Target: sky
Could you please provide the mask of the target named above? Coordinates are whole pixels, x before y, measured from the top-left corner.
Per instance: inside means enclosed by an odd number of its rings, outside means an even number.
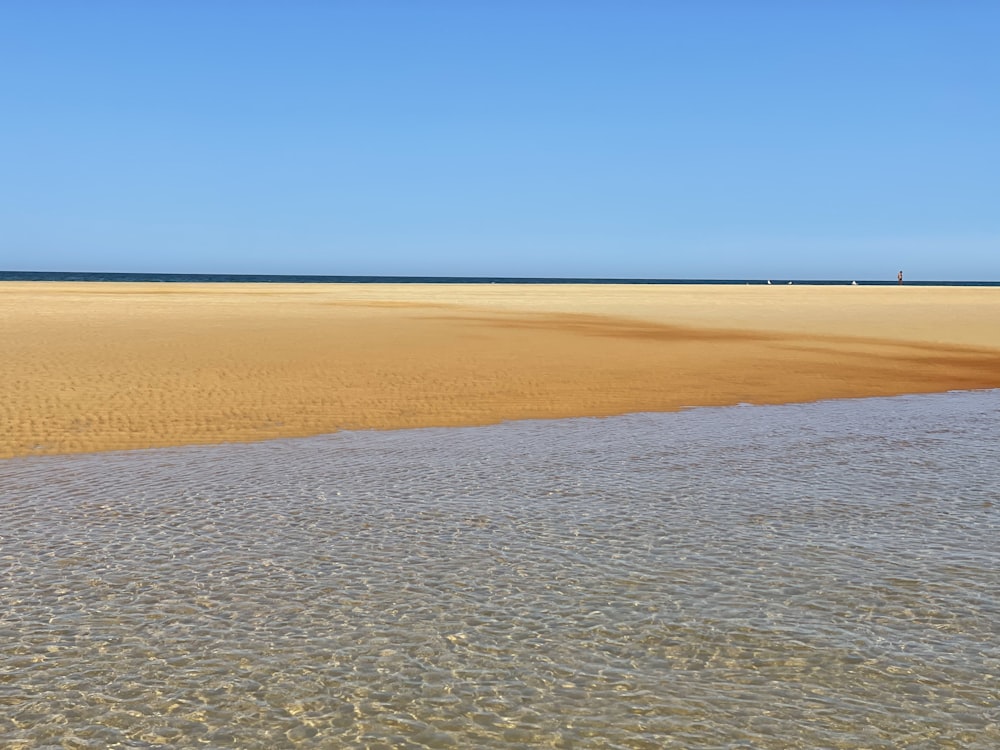
[[[905,0],[643,2],[639,0],[285,1],[190,0],[106,1],[2,0],[0,4],[0,270],[124,272],[655,278],[769,278],[894,279],[898,270],[915,279],[1000,281],[1000,2]]]

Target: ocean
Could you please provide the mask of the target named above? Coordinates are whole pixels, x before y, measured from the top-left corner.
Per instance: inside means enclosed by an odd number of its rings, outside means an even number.
[[[9,749],[45,747],[434,748],[997,748],[1000,738],[1000,390],[786,405],[691,409],[679,413],[512,423],[486,427],[362,432],[253,444],[11,459],[0,464],[0,745]]]
[[[438,284],[644,284],[666,285],[687,284],[759,285],[767,283],[835,286],[856,283],[860,286],[896,286],[896,278],[884,280],[818,279],[666,279],[632,278],[461,277],[423,276],[331,275],[275,275],[227,274],[130,273],[68,272],[0,271],[0,281],[85,281],[183,283],[405,283]],[[1000,281],[906,280],[908,286],[1000,286]]]

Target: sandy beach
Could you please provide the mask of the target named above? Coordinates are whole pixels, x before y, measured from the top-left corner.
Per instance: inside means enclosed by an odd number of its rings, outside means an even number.
[[[69,453],[259,440],[351,430],[487,424],[516,419],[600,416],[707,405],[758,404],[1000,387],[1000,290],[994,288],[801,286],[179,284],[0,282],[0,457]]]

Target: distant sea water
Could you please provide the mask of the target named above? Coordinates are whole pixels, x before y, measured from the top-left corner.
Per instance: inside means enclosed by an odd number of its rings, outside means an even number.
[[[266,443],[0,460],[0,746],[7,748],[212,747],[267,748],[883,748],[996,750],[1000,738],[1000,390],[790,405],[692,409],[680,413],[513,423],[486,427],[349,433]]]
[[[406,276],[288,275],[120,273],[0,271],[0,281],[90,281],[113,282],[214,283],[406,283],[433,284],[650,284],[659,285],[694,284],[755,285],[759,284],[840,285],[848,285],[855,281],[859,286],[892,286],[897,284],[895,278],[888,280],[839,280],[774,278],[770,279],[672,279],[602,278],[486,277]],[[1000,286],[1000,281],[959,281],[907,280],[905,284],[915,286]]]

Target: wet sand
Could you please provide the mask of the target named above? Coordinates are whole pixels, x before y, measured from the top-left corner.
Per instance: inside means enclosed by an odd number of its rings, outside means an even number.
[[[4,282],[0,286],[0,457],[246,441],[321,434],[340,430],[488,424],[513,419],[600,416],[703,405],[758,404],[1000,387],[1000,288],[759,286],[393,285],[197,284]]]

